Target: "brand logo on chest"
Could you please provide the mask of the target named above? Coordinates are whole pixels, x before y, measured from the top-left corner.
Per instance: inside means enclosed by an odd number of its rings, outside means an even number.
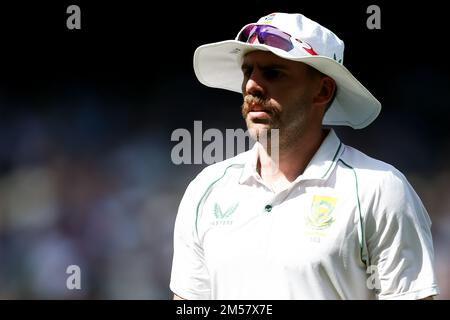
[[[221,208],[218,203],[215,203],[213,212],[215,219],[212,223],[214,225],[229,225],[233,224],[232,216],[233,214],[236,210],[239,204],[240,203],[236,203],[225,209]]]
[[[314,195],[312,201],[311,209],[309,213],[305,218],[305,224],[310,228],[316,230],[322,230],[330,227],[335,220],[333,214],[336,204],[336,198],[330,197],[328,196]]]

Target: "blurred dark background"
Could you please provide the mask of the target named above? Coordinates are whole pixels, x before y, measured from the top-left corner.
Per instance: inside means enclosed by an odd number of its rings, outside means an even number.
[[[245,128],[240,115],[241,95],[202,86],[195,77],[192,66],[194,49],[201,44],[234,38],[242,26],[274,11],[299,12],[333,30],[346,44],[344,64],[382,103],[383,109],[377,120],[366,129],[335,128],[341,139],[371,156],[392,164],[404,173],[421,197],[432,219],[437,271],[443,299],[450,299],[450,152],[449,107],[450,71],[446,46],[448,29],[446,9],[436,0],[424,3],[373,1],[346,2],[330,1],[233,1],[223,2],[165,2],[155,3],[136,1],[113,3],[102,1],[17,2],[1,5],[0,13],[0,299],[71,299],[166,299],[171,297],[168,287],[171,266],[173,225],[178,205],[187,184],[205,165],[173,165],[170,150],[177,144],[170,139],[175,128],[185,128],[192,132],[194,119],[203,121],[203,129]],[[79,265],[82,272],[82,290],[66,289],[66,267],[72,264]],[[367,6],[377,4],[381,10],[381,30],[369,30],[366,26]],[[67,6],[77,4],[81,10],[81,30],[67,30]]]

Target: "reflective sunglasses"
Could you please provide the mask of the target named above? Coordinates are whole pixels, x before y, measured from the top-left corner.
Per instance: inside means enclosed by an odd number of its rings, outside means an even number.
[[[265,44],[269,46],[281,49],[285,51],[293,50],[294,46],[291,40],[291,35],[288,34],[272,26],[268,25],[258,25],[250,24],[241,31],[238,37],[238,41],[249,43],[254,43],[257,38],[260,44]]]

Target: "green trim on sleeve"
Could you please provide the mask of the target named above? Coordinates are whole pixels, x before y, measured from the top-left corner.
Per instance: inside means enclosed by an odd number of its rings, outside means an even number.
[[[364,246],[363,245],[365,242],[365,234],[363,224],[363,219],[361,210],[360,199],[359,194],[358,179],[355,169],[351,166],[349,165],[341,159],[337,160],[339,161],[345,166],[353,171],[355,179],[356,194],[358,211],[359,215],[359,227],[361,231],[360,248],[361,261],[365,264],[368,265],[369,261],[368,262],[368,257],[364,258],[363,250]]]

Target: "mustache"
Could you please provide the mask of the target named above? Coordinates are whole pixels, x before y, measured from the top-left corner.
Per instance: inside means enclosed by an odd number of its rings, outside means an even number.
[[[270,101],[270,99],[262,98],[264,97],[254,96],[250,94],[244,97],[244,101],[242,107],[242,114],[244,118],[245,119],[249,112],[254,111],[263,111],[268,113],[274,115],[278,114],[278,110]]]

